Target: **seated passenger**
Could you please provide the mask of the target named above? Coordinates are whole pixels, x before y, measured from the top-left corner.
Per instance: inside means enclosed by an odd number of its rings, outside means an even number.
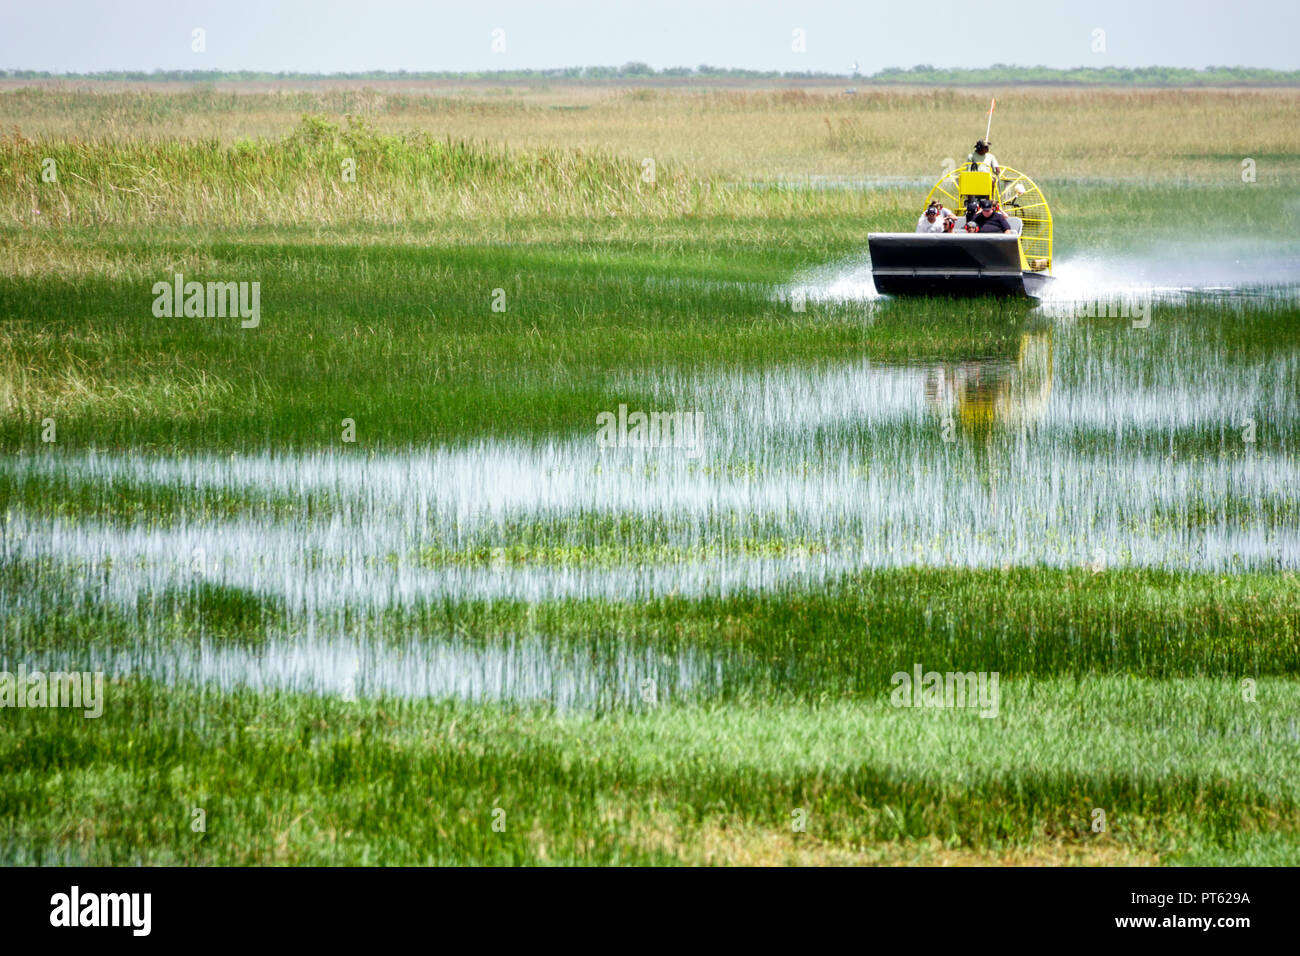
[[[974,219],[980,233],[1012,233],[1013,229],[1009,220],[1002,212],[994,208],[993,203],[987,199],[980,199],[979,204],[979,210]]]
[[[916,228],[916,233],[940,233],[953,231],[951,222],[955,222],[955,216],[939,203],[931,203],[926,210],[918,220]]]

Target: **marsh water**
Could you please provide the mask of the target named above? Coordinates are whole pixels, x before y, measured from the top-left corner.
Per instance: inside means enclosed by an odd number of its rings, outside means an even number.
[[[438,600],[648,599],[815,585],[867,567],[1129,566],[1222,572],[1300,570],[1300,351],[1249,346],[1183,317],[1189,302],[1224,312],[1294,305],[1298,287],[1276,282],[1287,263],[1271,263],[1255,283],[1183,275],[1170,282],[1116,282],[1110,293],[1145,296],[1150,321],[1079,319],[1090,267],[1086,262],[1046,303],[1024,310],[1010,346],[913,364],[880,364],[854,354],[838,362],[699,374],[628,375],[627,392],[655,396],[653,411],[694,413],[695,429],[639,448],[636,436],[603,448],[596,428],[543,443],[502,441],[371,455],[351,450],[306,454],[160,456],[114,452],[34,454],[5,459],[10,472],[112,488],[154,484],[190,503],[169,523],[39,516],[12,509],[2,525],[4,559],[59,567],[81,599],[140,614],[154,595],[203,585],[247,592],[281,605],[294,626],[247,647],[206,640],[184,646],[97,650],[94,663],[114,672],[313,691],[549,700],[559,706],[663,698],[720,685],[722,664],[701,655],[607,648],[596,654],[525,633],[484,645],[433,632],[406,642],[343,636],[333,624],[343,613],[401,608]],[[845,263],[801,280],[810,297],[860,301],[864,323],[904,315],[912,305],[875,298],[861,263]],[[288,502],[282,512],[223,513],[203,505],[214,498]],[[16,602],[52,600],[39,590]]]

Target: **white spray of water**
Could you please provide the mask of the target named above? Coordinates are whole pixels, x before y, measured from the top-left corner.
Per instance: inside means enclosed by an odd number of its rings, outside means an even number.
[[[1200,293],[1241,293],[1264,288],[1276,293],[1277,287],[1295,287],[1300,281],[1300,250],[1294,243],[1228,238],[1221,239],[1154,243],[1123,251],[1071,254],[1057,261],[1053,270],[1055,278],[1044,298],[1052,302],[1149,295],[1161,297]]]
[[[881,297],[874,287],[869,256],[865,253],[851,259],[825,266],[797,275],[788,287],[781,292],[782,300],[802,297],[805,302],[849,302],[874,300]]]
[[[1043,297],[1047,304],[1144,296],[1165,298],[1200,293],[1243,293],[1257,288],[1300,287],[1300,245],[1276,238],[1225,237],[1220,239],[1152,242],[1125,250],[1071,253],[1057,260],[1053,270],[1054,279]],[[873,284],[869,255],[863,254],[799,274],[778,295],[784,301],[801,296],[805,302],[855,302],[881,299]]]

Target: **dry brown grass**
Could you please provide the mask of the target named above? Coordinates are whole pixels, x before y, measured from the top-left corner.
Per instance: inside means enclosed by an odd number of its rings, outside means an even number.
[[[962,160],[981,131],[990,92],[999,96],[992,138],[1001,161],[1044,177],[1133,177],[1238,182],[1242,158],[1256,158],[1261,182],[1293,180],[1300,172],[1300,90],[1148,90],[1015,88],[1001,91],[974,89],[863,89],[851,96],[824,85],[771,89],[622,88],[563,85],[500,87],[422,83],[411,87],[376,86],[230,94],[159,92],[0,92],[0,112],[28,135],[94,138],[215,138],[228,142],[241,137],[279,137],[293,127],[304,111],[363,115],[383,132],[424,129],[438,136],[522,147],[555,146],[607,150],[629,158],[684,164],[697,173],[751,179],[817,175],[861,177],[937,175],[944,159]]]
[[[810,833],[795,833],[786,829],[764,828],[741,822],[712,821],[700,827],[681,831],[667,815],[658,814],[635,821],[632,830],[636,843],[645,850],[664,853],[691,865],[787,866],[1156,866],[1161,862],[1158,853],[1106,839],[1083,843],[1059,841],[1045,837],[1027,847],[996,849],[946,846],[936,838],[925,841],[872,843],[854,847],[827,842]]]

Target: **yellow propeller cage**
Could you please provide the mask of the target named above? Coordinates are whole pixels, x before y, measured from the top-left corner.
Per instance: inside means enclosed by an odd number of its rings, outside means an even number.
[[[927,203],[939,201],[956,213],[962,213],[966,198],[988,198],[998,202],[1005,214],[1015,216],[1024,222],[1019,242],[1022,266],[1026,271],[1051,273],[1053,254],[1053,226],[1050,208],[1040,189],[1027,175],[1008,167],[1001,167],[996,182],[988,172],[973,172],[963,166],[949,171],[934,185],[927,198]],[[1024,193],[1017,194],[1016,185],[1024,186]]]

